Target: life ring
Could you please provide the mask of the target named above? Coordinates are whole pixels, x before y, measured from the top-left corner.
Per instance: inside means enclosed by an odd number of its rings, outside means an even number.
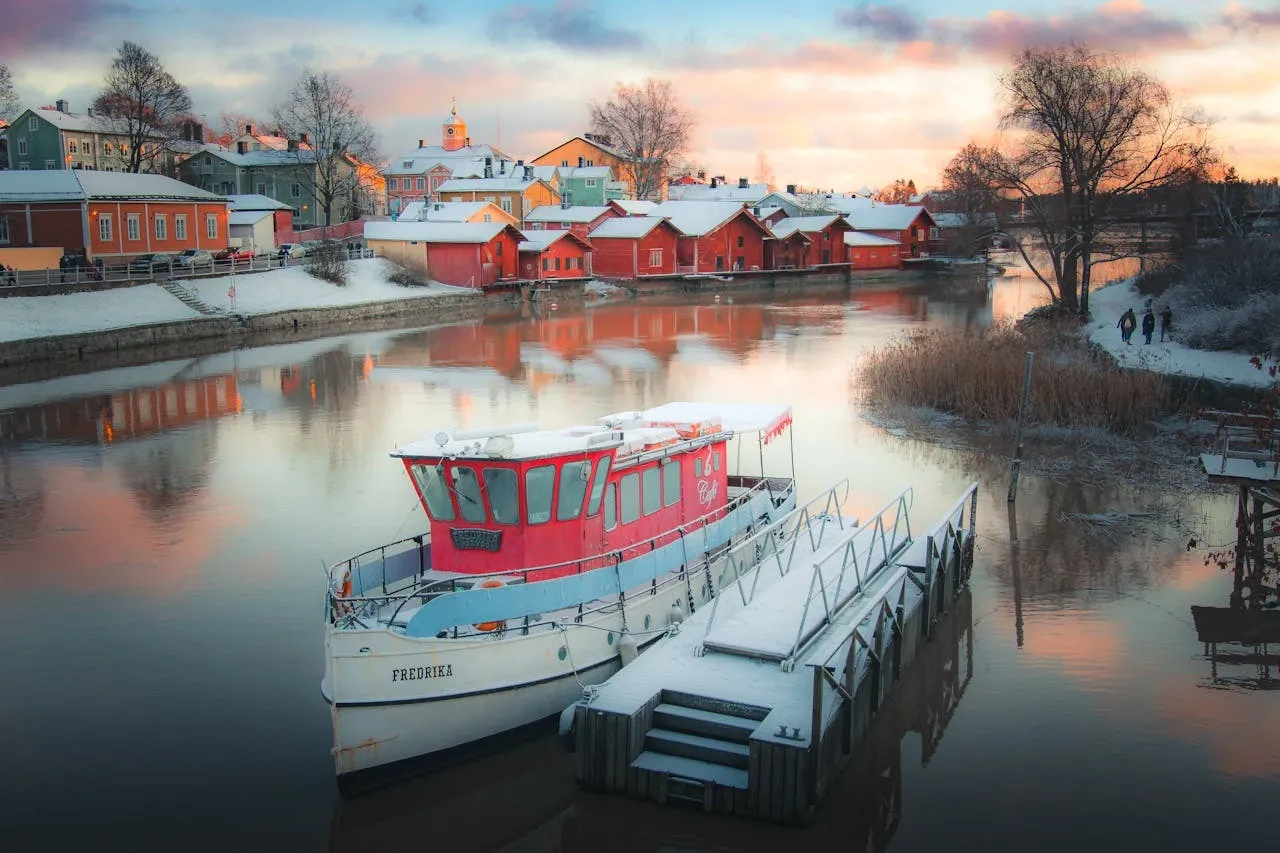
[[[487,633],[501,630],[505,628],[505,621],[499,620],[473,624],[473,626],[476,630]],[[502,581],[491,578],[480,583],[476,588],[483,589],[488,589],[501,587],[505,585]]]
[[[342,582],[338,587],[338,591],[331,596],[334,617],[339,617],[351,614],[354,610],[349,600],[352,594],[352,584],[349,568],[344,574]]]

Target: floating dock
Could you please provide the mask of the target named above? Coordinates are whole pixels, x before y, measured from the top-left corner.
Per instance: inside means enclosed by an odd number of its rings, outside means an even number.
[[[574,707],[576,781],[586,789],[663,802],[690,801],[705,810],[792,824],[806,824],[866,733],[869,724],[939,618],[966,585],[972,566],[978,484],[971,485],[941,519],[923,531],[913,532],[909,517],[910,491],[902,493],[867,521],[849,518],[840,511],[848,490],[847,481],[734,545],[725,557],[719,594]]]

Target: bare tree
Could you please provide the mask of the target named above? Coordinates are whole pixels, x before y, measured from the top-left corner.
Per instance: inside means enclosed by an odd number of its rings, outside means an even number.
[[[168,154],[170,144],[181,136],[180,119],[191,111],[191,102],[187,89],[165,70],[158,57],[133,42],[124,41],[104,78],[104,87],[93,103],[97,111],[116,125],[119,133],[127,138],[128,146],[127,168],[129,172],[140,172],[145,168],[155,172],[156,159]]]
[[[758,152],[757,156],[755,178],[757,182],[765,184],[771,193],[776,189],[776,177],[768,158],[765,152]]]
[[[917,193],[913,179],[896,179],[892,184],[881,189],[877,194],[877,199],[882,202],[892,204],[908,204]]]
[[[996,191],[989,181],[983,158],[983,150],[971,142],[956,155],[944,170],[942,192],[930,195],[937,200],[939,211],[961,214],[963,224],[957,229],[949,229],[944,240],[948,254],[971,258],[990,237],[995,229],[996,212],[999,199]]]
[[[1033,258],[1025,235],[1010,235],[1031,270],[1063,308],[1087,316],[1092,266],[1117,257],[1108,233],[1123,213],[1150,191],[1190,183],[1213,157],[1207,141],[1208,122],[1176,105],[1164,85],[1116,57],[1095,53],[1081,45],[1025,50],[999,81],[1004,94],[1000,126],[1014,137],[1009,145],[983,149],[970,145],[962,154],[994,190],[1023,204],[1028,233],[1047,255],[1048,263]]]
[[[246,127],[252,127],[256,130],[264,128],[263,123],[251,115],[225,110],[219,113],[218,133],[220,138],[231,141],[245,132]]]
[[[1250,185],[1241,180],[1234,166],[1225,166],[1216,182],[1206,184],[1205,198],[1206,206],[1213,223],[1222,236],[1231,240],[1242,240],[1250,229],[1246,214]]]
[[[681,106],[670,81],[649,79],[641,86],[616,85],[612,98],[604,103],[592,102],[590,106],[591,127],[597,136],[603,136],[621,161],[622,178],[631,182],[636,199],[660,198],[666,174],[673,159],[685,153],[694,123],[693,114]]]
[[[0,119],[11,119],[17,110],[19,101],[8,65],[0,64]]]

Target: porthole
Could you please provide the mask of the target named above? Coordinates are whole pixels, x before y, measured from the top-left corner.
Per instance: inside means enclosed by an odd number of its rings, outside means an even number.
[[[607,637],[607,642],[611,647],[614,642],[614,636],[613,632],[608,632]]]
[[[564,661],[567,656],[567,648],[564,646],[559,647],[557,655],[560,661]]]
[[[645,631],[649,629],[651,624],[651,619],[650,615],[646,614],[643,623]]]

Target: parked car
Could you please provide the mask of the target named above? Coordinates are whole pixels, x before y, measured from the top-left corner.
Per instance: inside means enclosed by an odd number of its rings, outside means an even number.
[[[139,256],[128,263],[128,271],[132,273],[143,272],[170,271],[174,263],[174,256],[167,254],[156,253]]]
[[[282,244],[278,249],[278,257],[282,258],[297,259],[306,257],[308,253],[304,244]]]
[[[255,254],[252,249],[244,247],[228,247],[214,254],[214,260],[219,261],[239,261],[250,260],[254,258]]]
[[[212,267],[214,260],[213,256],[209,251],[198,249],[187,249],[173,257],[173,265],[189,269],[206,266]]]
[[[316,254],[324,245],[324,241],[318,240],[313,240],[309,241],[304,241],[301,245],[308,256]]]

